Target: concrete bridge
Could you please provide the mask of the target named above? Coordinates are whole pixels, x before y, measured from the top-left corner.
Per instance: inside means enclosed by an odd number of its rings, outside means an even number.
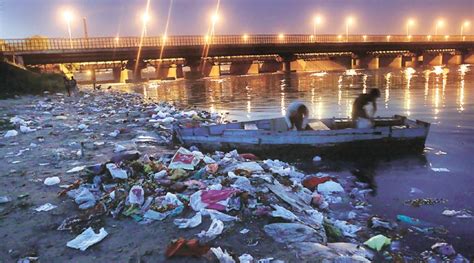
[[[63,69],[80,72],[86,70],[91,72],[91,81],[95,81],[95,70],[112,69],[115,81],[140,80],[142,70],[147,67],[154,67],[157,79],[189,77],[218,76],[224,73],[223,67],[227,68],[226,73],[239,75],[281,71],[288,72],[296,71],[341,70],[355,68],[363,68],[376,69],[382,67],[402,68],[423,65],[436,65],[474,63],[474,36],[374,35],[284,35],[258,35],[190,36],[103,38],[48,39],[10,39],[0,43],[0,54],[5,58],[26,66],[36,66],[45,71]]]

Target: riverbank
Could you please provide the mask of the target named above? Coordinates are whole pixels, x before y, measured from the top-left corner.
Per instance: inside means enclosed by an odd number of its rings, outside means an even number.
[[[0,61],[0,99],[10,98],[16,95],[23,95],[27,94],[36,95],[41,94],[45,91],[54,92],[64,92],[64,85],[63,78],[60,74],[48,73],[41,73],[33,72],[27,69],[21,68],[6,62]]]
[[[9,199],[0,206],[0,257],[7,262],[29,257],[48,262],[89,262],[93,260],[120,262],[161,262],[167,260],[178,262],[216,261],[215,253],[206,250],[202,257],[166,257],[165,252],[172,242],[180,237],[193,240],[203,230],[206,234],[201,239],[202,244],[228,251],[235,259],[246,253],[256,259],[272,258],[289,262],[297,260],[310,261],[343,259],[364,262],[368,260],[416,259],[437,257],[435,252],[424,256],[396,245],[403,236],[402,228],[392,227],[395,223],[379,218],[380,226],[374,226],[367,195],[373,190],[350,174],[337,177],[316,171],[311,174],[302,173],[289,164],[267,160],[262,155],[257,161],[253,156],[234,153],[216,153],[205,156],[196,151],[182,154],[199,161],[188,170],[173,166],[173,157],[178,148],[170,143],[169,124],[186,119],[187,123],[210,123],[220,121],[220,116],[206,113],[193,108],[173,110],[172,105],[148,102],[137,94],[87,91],[79,97],[66,97],[62,95],[28,96],[1,101],[0,118],[4,120],[1,132],[0,155],[2,166],[0,177],[1,195]],[[89,209],[80,209],[78,205],[84,205],[72,191],[82,188],[94,194],[94,202],[90,207],[105,207],[107,211],[67,232],[56,230],[67,218],[88,213]],[[109,233],[103,240],[84,251],[75,250],[65,245],[90,226],[96,229],[103,227]],[[379,253],[358,246],[370,238],[379,234],[392,238],[391,244],[384,246]],[[173,220],[179,218],[194,218],[198,213],[203,214],[202,222],[193,228],[179,229]],[[207,206],[206,200],[225,189],[229,195],[218,200],[224,208]],[[113,162],[118,165],[117,169],[125,172],[127,179],[116,177],[107,165],[114,156],[123,156]],[[158,219],[166,213],[182,206],[183,210],[163,220]],[[58,207],[37,213],[34,209],[48,203]],[[217,210],[228,215],[214,213],[213,221],[204,215],[205,210]],[[61,183],[47,186],[44,179],[58,177]],[[221,231],[207,231],[212,222],[222,227]],[[68,197],[56,195],[70,185]],[[5,138],[7,131],[14,129],[19,134]],[[126,161],[125,153],[134,155],[138,151],[138,157]],[[140,186],[142,191],[132,191],[132,185]],[[160,197],[167,196],[173,205],[168,204]],[[131,194],[137,194],[138,202],[130,199]],[[150,196],[154,203],[145,205]],[[124,201],[123,208],[118,203],[113,200]],[[119,193],[126,194],[120,200]],[[192,196],[201,198],[195,202]],[[101,178],[95,179],[94,172]]]

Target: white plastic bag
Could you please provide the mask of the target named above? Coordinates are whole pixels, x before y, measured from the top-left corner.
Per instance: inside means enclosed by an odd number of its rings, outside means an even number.
[[[109,171],[113,178],[123,179],[127,179],[128,177],[127,173],[125,170],[118,168],[115,164],[111,163],[107,163],[109,164],[106,164],[106,167]]]
[[[198,235],[198,237],[203,238],[204,238],[209,241],[215,238],[223,232],[224,226],[223,222],[217,219],[216,219],[214,220],[213,220],[208,230],[206,231],[201,231]]]
[[[327,182],[320,184],[317,187],[317,191],[320,193],[325,194],[329,194],[335,192],[344,192],[344,190],[342,186],[338,183],[331,181],[327,181]]]
[[[142,187],[138,185],[134,185],[130,190],[128,198],[129,203],[132,204],[137,204],[141,206],[143,204],[144,200],[144,191]]]
[[[55,185],[60,183],[60,178],[58,177],[48,177],[44,180],[44,184],[50,186]]]
[[[67,246],[71,248],[79,249],[82,251],[84,251],[89,247],[99,242],[105,238],[108,234],[105,230],[104,228],[101,228],[98,234],[95,233],[93,229],[90,227],[87,229],[79,235],[74,239],[68,242],[67,241]]]
[[[212,247],[210,249],[214,254],[216,256],[220,263],[235,263],[235,262],[231,256],[226,252],[228,251],[224,251],[219,247],[216,248]]]
[[[202,216],[200,212],[197,212],[196,215],[188,219],[184,218],[180,219],[176,219],[174,220],[174,224],[178,226],[178,228],[182,229],[185,228],[193,228],[201,224],[202,220]]]
[[[47,203],[45,204],[40,206],[36,208],[35,207],[35,211],[39,212],[44,211],[49,211],[56,208],[58,207],[54,205],[50,204],[52,203]]]

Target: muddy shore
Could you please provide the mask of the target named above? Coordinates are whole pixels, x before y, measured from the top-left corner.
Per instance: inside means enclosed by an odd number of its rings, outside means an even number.
[[[108,162],[118,144],[127,146],[138,136],[154,136],[157,140],[162,139],[161,143],[129,146],[143,155],[159,155],[174,154],[178,147],[168,143],[169,139],[153,122],[149,122],[150,114],[147,110],[147,103],[139,95],[100,92],[95,94],[87,93],[65,98],[62,94],[47,94],[43,96],[26,96],[1,101],[0,116],[5,121],[17,115],[28,120],[28,126],[34,130],[0,140],[0,187],[0,195],[10,197],[11,201],[0,205],[0,262],[11,262],[30,257],[41,262],[90,262],[96,260],[103,262],[216,262],[211,252],[201,257],[166,258],[164,252],[171,241],[180,237],[193,238],[202,230],[208,229],[211,222],[207,217],[197,229],[179,229],[172,223],[173,218],[147,224],[140,224],[129,218],[104,217],[102,222],[109,234],[103,241],[83,251],[72,249],[65,245],[78,234],[56,230],[65,218],[82,212],[72,199],[57,195],[63,185],[73,184],[78,178],[78,174],[65,172],[76,167]],[[312,263],[311,257],[303,259],[294,247],[274,241],[264,230],[265,225],[280,221],[273,218],[247,216],[244,221],[227,223],[224,232],[210,242],[209,246],[226,248],[234,258],[249,252],[255,259],[272,258],[286,262],[304,261]],[[355,237],[340,237],[336,239],[328,234],[328,241],[360,244],[375,234],[365,226]],[[347,208],[353,200],[332,205],[334,211],[330,212],[331,216],[338,216],[347,220]],[[364,207],[354,224],[365,224],[370,215]],[[48,186],[43,183],[44,178],[58,176],[62,182],[58,185]],[[356,185],[355,179],[350,176],[340,179],[344,186],[354,189]],[[46,203],[57,205],[56,209],[37,213],[34,209]],[[195,212],[187,208],[178,218],[191,218]],[[2,134],[15,127],[3,120],[1,130]],[[394,254],[375,255],[375,260],[383,260],[400,253],[396,250]],[[414,260],[418,256],[409,251],[404,251],[404,255]],[[249,229],[246,235],[239,232],[243,229]],[[117,131],[116,136],[110,135]],[[363,207],[367,204],[358,204]]]

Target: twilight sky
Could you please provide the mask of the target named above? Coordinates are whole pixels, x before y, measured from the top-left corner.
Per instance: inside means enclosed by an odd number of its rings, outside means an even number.
[[[446,27],[439,31],[443,34],[459,34],[461,23],[466,20],[471,20],[470,29],[465,33],[474,34],[474,0],[221,0],[220,19],[216,28],[216,34],[269,33],[293,33],[311,34],[313,29],[313,17],[318,13],[324,17],[323,23],[318,29],[318,33],[339,34],[345,32],[344,21],[346,16],[353,15],[355,22],[349,33],[370,34],[405,34],[407,18],[412,17],[417,21],[412,30],[412,34],[434,34],[435,19],[444,18]],[[22,38],[37,34],[53,37],[67,37],[67,27],[60,13],[67,8],[74,12],[75,18],[72,22],[72,37],[83,37],[82,17],[87,17],[89,36],[138,36],[141,29],[140,15],[145,10],[146,0],[0,0],[0,38]],[[209,18],[218,0],[151,0],[151,20],[147,30],[149,36],[159,35],[163,34],[169,8],[172,1],[172,8],[168,35],[205,34],[210,22]]]

